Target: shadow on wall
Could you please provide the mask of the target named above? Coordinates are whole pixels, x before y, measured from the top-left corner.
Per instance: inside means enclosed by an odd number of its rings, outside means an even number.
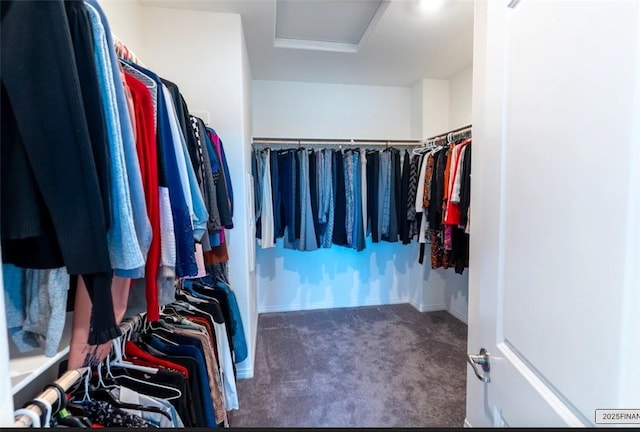
[[[280,238],[275,248],[263,249],[257,248],[256,258],[258,278],[270,289],[287,290],[291,295],[296,294],[302,297],[296,300],[305,305],[325,303],[374,304],[385,304],[409,297],[412,281],[420,281],[421,269],[417,261],[419,248],[417,244],[403,245],[399,243],[373,243],[367,238],[365,250],[358,252],[347,247],[333,246],[328,249],[320,249],[313,251],[301,251],[285,249]]]
[[[428,257],[425,257],[424,285],[431,293],[430,301],[434,303],[441,304],[451,312],[459,312],[462,316],[466,316],[467,312],[468,298],[468,275],[469,269],[465,269],[463,274],[456,274],[453,268],[445,269],[432,269]]]

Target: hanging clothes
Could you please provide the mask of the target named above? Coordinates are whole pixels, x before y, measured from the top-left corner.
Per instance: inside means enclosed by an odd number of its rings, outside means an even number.
[[[161,245],[160,234],[160,205],[158,171],[158,162],[155,135],[155,128],[152,99],[147,87],[130,73],[125,72],[125,77],[129,86],[133,99],[136,118],[136,144],[142,177],[148,217],[152,228],[152,236],[145,268],[147,310],[150,320],[157,319],[159,311],[157,278],[160,265],[160,249]]]
[[[261,183],[262,187],[261,220],[261,240],[260,245],[263,249],[275,247],[274,224],[272,192],[271,179],[271,164],[270,149],[260,155],[261,159],[260,163],[262,167],[263,178]]]
[[[3,261],[32,271],[67,272],[81,277],[67,278],[78,314],[74,313],[71,363],[87,364],[102,360],[106,343],[118,335],[117,325],[127,308],[127,299],[139,295],[129,291],[132,279],[145,279],[144,302],[149,321],[157,320],[160,303],[158,280],[207,275],[204,248],[227,260],[223,228],[232,229],[233,198],[230,177],[222,142],[212,129],[197,125],[211,143],[198,143],[185,100],[175,84],[134,63],[117,58],[108,21],[97,1],[55,1],[34,5],[21,2],[5,2],[3,9],[2,47],[3,53],[1,86],[3,107],[1,196]],[[45,346],[57,345],[57,329],[65,320],[56,303],[55,315],[47,332]],[[42,278],[36,296],[62,285],[50,278]],[[6,288],[7,296],[23,295],[28,289],[23,284]],[[219,227],[211,227],[209,211],[220,216]],[[41,109],[49,112],[35,123],[29,120]],[[204,201],[204,193],[215,193],[216,201]],[[214,274],[226,281],[226,266]],[[46,80],[37,79],[38,72],[49,69]],[[42,56],[42,48],[56,56]],[[218,175],[220,182],[204,181]],[[222,260],[209,259],[209,264],[220,264]],[[66,296],[54,294],[63,304]],[[210,167],[217,162],[217,173]],[[35,83],[47,82],[46,88]],[[26,78],[30,86],[21,85]]]
[[[169,114],[161,81],[159,76],[149,70],[133,63],[132,66],[154,80],[158,89],[157,95],[158,99],[158,107],[157,144],[159,164],[159,183],[168,189],[169,201],[173,221],[176,249],[176,257],[175,270],[177,278],[197,274],[197,266],[194,255],[195,243],[191,221],[190,211],[188,207],[180,177],[176,153],[172,135]]]
[[[93,152],[86,113],[83,107],[78,71],[73,66],[82,61],[93,61],[83,57],[75,58],[70,31],[63,2],[54,1],[45,3],[21,2],[4,2],[3,8],[1,76],[2,88],[2,166],[1,197],[3,261],[27,268],[59,268],[65,265],[69,274],[86,274],[93,303],[101,306],[93,308],[91,340],[104,342],[117,334],[110,294],[111,266],[106,232],[108,228],[102,191],[108,186],[99,184],[99,173],[108,172],[103,154]],[[23,85],[26,78],[30,86]]]
[[[379,201],[380,197],[379,190],[379,186],[380,176],[378,175],[379,171],[380,153],[376,151],[367,151],[367,199],[368,231],[367,233],[371,235],[372,242],[376,243],[380,241],[379,216]]]
[[[319,218],[323,230],[322,237],[322,248],[329,248],[333,242],[333,238],[335,211],[334,181],[333,170],[334,172],[332,152],[323,149],[321,157],[323,167],[321,180],[322,190],[322,207]]]
[[[309,150],[307,155],[309,168],[309,195],[311,207],[311,216],[313,224],[315,237],[315,243],[318,249],[321,245],[320,240],[319,212],[318,193],[318,171],[317,156],[315,151]]]
[[[423,205],[428,217],[428,238],[431,244],[431,268],[448,268],[453,267],[457,273],[461,273],[468,267],[469,237],[466,231],[469,211],[468,201],[465,201],[464,213],[465,217],[465,225],[461,225],[462,221],[462,208],[460,204],[463,195],[462,190],[470,186],[470,170],[471,140],[466,140],[436,150],[427,156],[427,168],[424,181]],[[467,194],[464,199],[469,199]],[[423,251],[421,249],[421,260]]]
[[[414,192],[409,203],[409,182],[412,177],[417,188],[417,164],[412,161],[408,151],[402,152],[392,148],[381,151],[355,149],[289,150],[253,150],[252,155],[252,170],[256,192],[254,198],[257,206],[255,215],[256,235],[259,244],[263,244],[264,231],[270,236],[273,230],[274,247],[276,239],[283,238],[283,247],[300,250],[314,250],[319,247],[326,248],[336,245],[348,247],[360,251],[366,249],[366,236],[371,236],[372,241],[402,242],[408,245],[417,233],[415,212],[409,213],[417,196]],[[265,209],[267,202],[271,204],[272,213]]]
[[[315,231],[315,223],[314,223],[311,199],[309,165],[309,153],[303,149],[298,152],[298,156],[300,177],[299,185],[300,183],[300,207],[301,211],[300,220],[300,233],[299,250],[310,251],[318,249]]]
[[[410,191],[410,178],[412,175],[412,165],[408,151],[405,150],[402,156],[402,175],[399,188],[400,190],[400,198],[398,202],[398,214],[400,230],[399,231],[400,239],[403,244],[410,244],[411,232],[410,226],[411,222],[409,218],[410,217],[408,209],[414,208],[406,203],[412,203],[412,201],[409,195]]]
[[[94,37],[94,47],[99,81],[102,94],[106,96],[103,100],[103,106],[107,121],[108,138],[110,151],[112,191],[112,201],[113,224],[108,234],[112,264],[117,275],[123,277],[144,277],[144,266],[151,239],[151,227],[147,215],[139,163],[136,152],[127,102],[108,24],[97,5],[86,3],[85,7],[89,15]]]
[[[363,197],[362,193],[363,189],[361,185],[363,182],[362,175],[362,166],[360,162],[360,152],[354,150],[353,155],[353,185],[354,207],[354,217],[351,247],[359,251],[365,250],[364,220],[363,217]]]
[[[361,187],[360,196],[362,212],[362,222],[363,234],[366,238],[368,227],[367,225],[368,221],[368,205],[367,198],[368,194],[367,183],[367,163],[366,152],[363,148],[360,152],[359,157],[361,166],[360,167],[360,179]]]

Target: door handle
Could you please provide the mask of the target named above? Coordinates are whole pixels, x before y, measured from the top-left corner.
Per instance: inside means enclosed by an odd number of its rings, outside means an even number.
[[[489,360],[490,354],[485,348],[481,348],[478,355],[467,354],[467,359],[468,363],[472,366],[474,372],[477,378],[486,383],[490,383],[490,377],[481,374],[478,370],[477,365],[481,366],[484,372],[490,372],[490,367]]]

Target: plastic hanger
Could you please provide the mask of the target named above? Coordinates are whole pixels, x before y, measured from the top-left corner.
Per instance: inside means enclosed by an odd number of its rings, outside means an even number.
[[[178,310],[182,309],[186,312],[193,312],[205,314],[210,315],[205,311],[196,306],[199,304],[204,304],[211,303],[218,300],[213,299],[207,300],[196,298],[189,296],[183,296],[190,301],[179,300],[173,303]]]
[[[142,366],[136,365],[130,362],[123,360],[121,339],[119,337],[113,340],[113,346],[115,359],[110,362],[110,366],[123,367],[121,368],[136,370],[142,372],[153,374],[158,372],[158,368],[153,368]]]
[[[111,388],[117,388],[118,384],[113,381],[113,376],[111,373],[110,366],[107,367],[107,378],[109,378],[111,382],[109,385],[104,381],[102,374],[102,364],[99,364],[97,368],[98,372],[98,388],[110,389]]]
[[[42,427],[47,428],[49,428],[51,424],[52,412],[52,405],[48,402],[44,400],[39,398],[35,398],[32,402],[38,402],[44,406],[46,410],[44,414],[45,418]]]
[[[158,413],[163,415],[172,421],[172,416],[160,407],[146,406],[138,404],[127,403],[121,401],[113,395],[110,391],[106,389],[98,388],[99,389],[94,389],[93,393],[94,399],[103,401],[113,406],[121,409],[125,409]]]
[[[106,402],[117,408],[160,413],[172,421],[172,418],[164,409],[157,407],[151,407],[138,404],[125,403],[121,401],[113,395],[109,389],[119,388],[121,385],[117,385],[106,386],[102,378],[101,369],[101,365],[98,366],[98,385],[92,387],[89,383],[90,371],[85,378],[85,393],[83,398],[80,403],[79,409],[83,409],[80,404],[94,400],[98,400]],[[174,391],[177,395],[171,398],[177,398],[182,396],[180,390],[151,383],[147,381],[142,381],[125,375],[120,377],[125,377],[132,380],[142,382],[148,385],[153,385]],[[72,423],[81,424],[81,419],[72,420]],[[119,377],[113,377],[114,380]],[[170,398],[166,398],[168,401]]]
[[[166,305],[162,307],[161,312],[161,316],[166,315],[173,316],[177,318],[184,318],[182,314],[179,313],[178,309],[174,308],[172,303],[171,305]]]
[[[41,427],[41,423],[40,418],[36,413],[29,409],[25,408],[22,408],[15,411],[14,412],[14,417],[21,416],[19,415],[24,415],[28,417],[31,421],[31,427],[35,428],[39,428]]]
[[[122,375],[118,375],[114,376],[114,380],[121,380],[125,381],[128,380],[146,385],[147,386],[155,388],[159,388],[170,391],[170,392],[174,393],[174,396],[165,397],[161,398],[170,401],[168,400],[173,400],[182,397],[182,393],[179,389],[172,387],[140,379],[134,377],[129,375],[124,374]],[[126,387],[125,383],[120,383]]]
[[[165,343],[175,346],[179,346],[179,344],[164,337],[163,336],[156,333],[153,333],[153,336],[156,337],[161,340]]]
[[[178,321],[179,322],[183,320],[184,316],[181,314],[175,309],[170,305],[167,305],[162,307],[160,313],[161,317],[170,317]]]
[[[177,346],[180,345],[163,337],[157,332],[164,332],[170,334],[174,334],[174,333],[173,329],[168,327],[163,321],[158,321],[154,327],[153,325],[150,329],[156,331],[151,333],[160,338],[167,343]]]
[[[86,374],[84,378],[84,393],[83,397],[80,402],[87,402],[92,400],[89,394],[89,388],[90,378],[92,374],[92,371],[90,366],[89,369]]]

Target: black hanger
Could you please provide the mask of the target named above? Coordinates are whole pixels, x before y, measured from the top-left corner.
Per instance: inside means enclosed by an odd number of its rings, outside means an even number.
[[[89,418],[84,415],[84,410],[80,407],[75,407],[71,406],[69,411],[66,408],[66,403],[63,411],[57,413],[52,422],[52,427],[64,426],[68,427],[85,428],[92,428],[93,422]],[[79,415],[75,415],[70,412],[78,410],[80,414]]]
[[[60,424],[72,427],[89,428],[93,427],[93,422],[86,416],[86,412],[83,407],[76,402],[71,401],[73,402],[69,402],[68,406],[65,410],[65,415],[63,416],[61,411],[57,415],[57,423]]]

